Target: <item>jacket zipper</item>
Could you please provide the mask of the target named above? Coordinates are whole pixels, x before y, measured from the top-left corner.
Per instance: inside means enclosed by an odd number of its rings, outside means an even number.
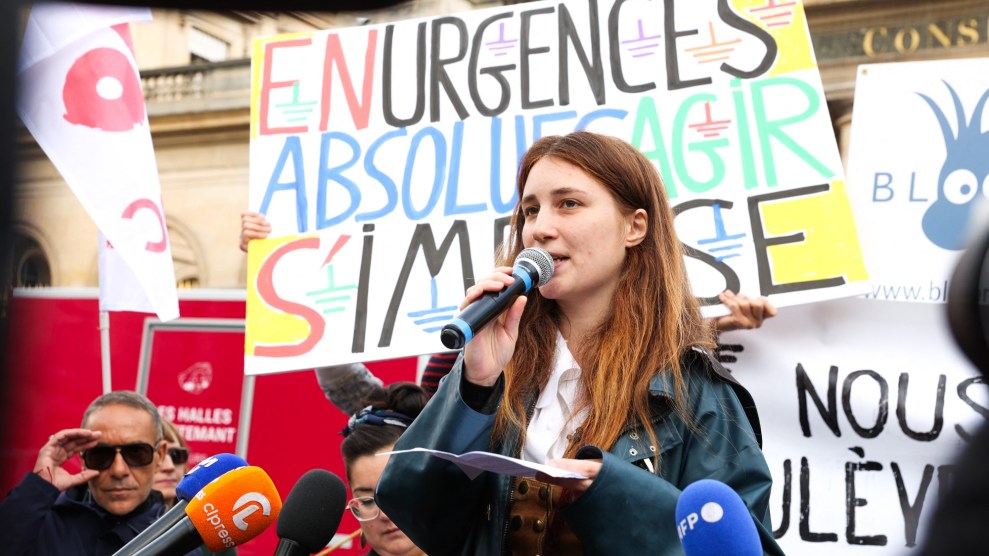
[[[507,537],[510,520],[510,509],[514,500],[514,488],[509,488],[507,499],[507,503],[505,506],[505,515],[502,539],[502,554],[507,554]],[[526,425],[531,420],[539,394],[538,389],[535,394],[531,398],[526,410]],[[522,452],[522,447],[518,440],[521,436],[521,430],[515,441],[514,457],[518,458]],[[509,484],[511,487],[511,480]]]

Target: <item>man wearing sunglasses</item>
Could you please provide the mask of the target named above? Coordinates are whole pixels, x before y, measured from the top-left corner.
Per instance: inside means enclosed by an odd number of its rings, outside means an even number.
[[[102,396],[93,401],[84,413],[81,428],[61,430],[52,435],[40,451],[35,466],[0,505],[0,536],[3,554],[91,556],[111,555],[158,518],[164,510],[161,494],[152,490],[154,473],[164,458],[167,446],[163,439],[161,420],[155,406],[145,397],[132,391],[116,391]],[[77,454],[81,456],[82,470],[75,474],[62,466]]]

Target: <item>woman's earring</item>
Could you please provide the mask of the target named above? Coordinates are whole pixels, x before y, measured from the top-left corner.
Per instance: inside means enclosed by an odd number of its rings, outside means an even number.
[[[366,539],[364,534],[363,531],[360,535],[360,545],[362,549],[367,547],[366,546]]]

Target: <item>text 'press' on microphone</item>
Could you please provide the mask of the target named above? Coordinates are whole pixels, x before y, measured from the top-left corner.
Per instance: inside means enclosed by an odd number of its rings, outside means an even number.
[[[226,453],[220,453],[209,457],[203,460],[192,469],[188,471],[182,479],[176,486],[176,502],[174,506],[120,549],[112,556],[132,556],[139,550],[157,538],[176,525],[181,519],[186,517],[185,509],[190,499],[208,484],[218,479],[226,473],[235,469],[248,466],[247,462],[242,458],[234,454]]]
[[[277,518],[282,505],[280,497],[270,477],[261,468],[250,466],[233,470],[208,484],[191,499],[185,510],[186,515],[173,527],[138,551],[134,556],[169,556],[186,553],[204,544],[211,552],[220,552],[251,540],[268,528]]]

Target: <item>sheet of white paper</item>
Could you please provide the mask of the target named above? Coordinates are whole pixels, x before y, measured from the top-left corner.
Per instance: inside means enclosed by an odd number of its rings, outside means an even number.
[[[537,471],[552,477],[586,479],[587,476],[555,467],[526,461],[502,455],[481,451],[474,451],[459,455],[441,451],[419,447],[413,449],[383,452],[375,455],[392,455],[419,452],[424,452],[434,456],[454,463],[473,480],[482,471],[486,471],[518,477],[534,478]]]

